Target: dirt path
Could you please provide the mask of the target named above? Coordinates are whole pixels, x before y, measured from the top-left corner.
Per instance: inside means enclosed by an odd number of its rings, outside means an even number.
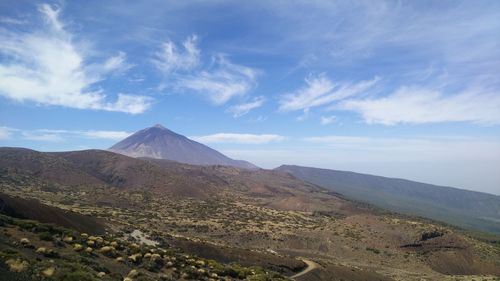
[[[294,279],[297,278],[308,273],[313,270],[320,267],[318,264],[310,260],[304,259],[301,260],[308,265],[307,266],[303,271],[302,271],[290,277],[292,280],[296,280]]]

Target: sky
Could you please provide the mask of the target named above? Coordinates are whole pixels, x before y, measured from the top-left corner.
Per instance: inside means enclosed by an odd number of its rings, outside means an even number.
[[[105,149],[138,130],[158,124],[210,146],[233,158],[247,160],[264,168],[275,168],[283,163],[360,172],[500,194],[500,1],[221,1],[45,1],[0,1],[0,146],[26,147],[41,151],[79,150],[92,148]]]

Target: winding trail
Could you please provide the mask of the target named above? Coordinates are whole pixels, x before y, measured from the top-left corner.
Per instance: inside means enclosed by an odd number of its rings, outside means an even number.
[[[290,277],[292,280],[296,280],[294,279],[297,278],[308,273],[313,270],[320,267],[318,264],[310,260],[305,259],[301,259],[303,262],[307,264],[307,266],[305,269],[298,273]]]

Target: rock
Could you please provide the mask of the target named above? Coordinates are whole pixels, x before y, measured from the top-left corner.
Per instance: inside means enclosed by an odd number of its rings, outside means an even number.
[[[101,278],[105,276],[107,274],[104,272],[100,272],[96,275],[100,278]]]
[[[93,251],[93,248],[89,247],[88,246],[85,250],[85,252],[90,253],[94,252]]]

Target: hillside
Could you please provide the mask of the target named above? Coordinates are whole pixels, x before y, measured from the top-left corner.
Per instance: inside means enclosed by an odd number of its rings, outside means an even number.
[[[481,236],[425,219],[385,212],[372,206],[345,199],[337,193],[299,179],[287,172],[272,170],[251,170],[225,166],[196,166],[158,159],[134,158],[106,151],[94,150],[48,153],[16,148],[0,148],[0,186],[3,193],[20,200],[34,200],[61,210],[60,215],[69,212],[92,217],[104,223],[110,237],[135,236],[134,241],[147,245],[159,243],[167,248],[173,248],[200,258],[213,260],[244,270],[239,266],[263,268],[265,272],[289,277],[306,270],[305,263],[318,265],[314,268],[294,280],[332,280],[330,276],[338,276],[337,280],[468,280],[480,276],[485,280],[491,280],[500,274],[500,239],[496,236]],[[22,233],[14,227],[7,229],[9,235],[0,239],[7,252],[15,250],[31,259],[33,253],[6,246],[25,235],[37,243],[36,234]],[[97,254],[96,260],[107,263],[107,268],[124,276],[129,269],[136,268],[136,263],[115,264]],[[139,270],[144,276],[177,276],[190,268],[182,261],[177,270],[145,272],[141,266]],[[198,275],[194,280],[208,280],[207,275]],[[243,276],[235,280],[262,280]]]
[[[65,211],[60,209],[45,205],[34,199],[25,200],[27,199],[12,197],[0,192],[0,213],[12,217],[23,219],[35,220],[41,222],[55,224],[64,227],[73,229],[82,232],[93,234],[104,234],[105,230],[103,222],[94,218],[69,211]]]
[[[438,186],[401,179],[390,178],[349,172],[288,165],[283,165],[275,170],[286,172],[301,179],[339,193],[351,199],[367,202],[386,209],[413,215],[418,215],[470,228],[497,233],[500,233],[500,196],[448,187]]]

